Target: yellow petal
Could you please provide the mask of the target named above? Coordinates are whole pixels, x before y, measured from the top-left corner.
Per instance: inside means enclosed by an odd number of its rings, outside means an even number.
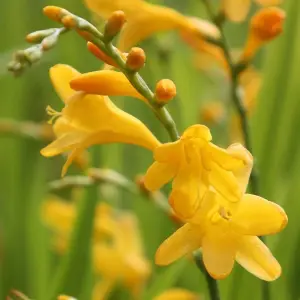
[[[63,135],[51,143],[40,151],[40,152],[43,156],[48,157],[54,156],[73,149],[74,148],[79,144],[83,142],[83,141],[86,137],[86,133],[74,132],[72,133],[68,133]]]
[[[282,208],[278,205],[272,202],[268,201],[261,197],[249,194],[246,194],[242,199],[236,212],[233,216],[231,220],[231,224],[234,230],[242,234],[249,235],[260,236],[272,234],[276,233],[280,231],[286,226],[288,219],[286,214]]]
[[[53,130],[56,136],[56,137],[60,137],[65,134],[74,131],[74,130],[73,126],[69,123],[67,119],[63,117],[59,117],[55,122],[53,126]]]
[[[75,90],[79,91],[83,91],[90,94],[96,94],[106,96],[129,96],[137,98],[147,102],[147,100],[134,88],[126,77],[123,73],[111,70],[103,70],[82,74],[70,81],[70,86]]]
[[[235,22],[239,22],[243,21],[246,17],[249,11],[251,3],[251,0],[223,0],[222,5],[223,5],[223,9],[226,15],[231,21]]]
[[[182,137],[184,139],[189,139],[198,138],[202,139],[206,141],[210,141],[212,138],[209,128],[203,125],[196,124],[198,125],[193,125],[186,129],[183,134]]]
[[[200,226],[195,226],[188,223],[180,228],[172,235],[163,242],[159,247],[156,253],[155,258],[155,263],[159,265],[167,265],[179,259],[185,255],[197,249],[201,246],[201,241],[203,233]]]
[[[68,154],[68,156],[67,160],[63,166],[61,174],[61,177],[64,177],[68,170],[68,169],[74,160],[82,155],[83,151],[83,149],[81,148],[75,148],[75,149],[71,151],[72,152]]]
[[[218,165],[214,163],[211,163],[211,172],[209,172],[209,181],[212,186],[227,200],[231,202],[239,202],[243,194],[237,181],[235,177],[232,172],[224,170]]]
[[[174,288],[164,292],[158,296],[157,296],[152,300],[200,300],[200,299],[199,295],[196,294],[184,289],[178,288]]]
[[[207,229],[203,238],[202,245],[203,261],[206,268],[208,272],[213,278],[218,279],[222,279],[228,276],[232,270],[234,265],[236,250],[236,240],[234,236],[229,233],[228,229],[220,227],[219,225],[212,225]]]
[[[168,164],[164,163],[154,162],[148,169],[146,173],[144,178],[144,182],[145,186],[148,190],[153,191],[160,189],[161,187],[167,183],[172,180],[172,178],[176,175],[177,167],[176,165]]]
[[[228,153],[233,156],[243,161],[243,165],[240,167],[233,170],[233,173],[236,179],[242,193],[246,192],[253,165],[253,157],[249,151],[244,147],[240,144],[236,143],[237,144],[233,144],[227,148]]]
[[[154,159],[159,162],[166,163],[177,163],[181,160],[184,153],[183,144],[180,140],[175,142],[165,143],[156,148],[154,152]]]
[[[281,268],[279,264],[270,251],[266,246],[258,237],[248,236],[243,236],[239,241],[238,251],[236,257],[237,262],[243,266],[244,268],[257,277],[263,280],[272,281],[278,278],[281,274]]]
[[[108,143],[119,142],[133,144],[153,150],[161,144],[159,142],[145,125],[138,119],[116,107],[108,97],[106,97],[95,95],[89,95],[82,93],[76,93],[69,101],[68,105],[63,110],[63,115],[76,130],[90,132],[90,140],[86,142],[89,145],[100,143]]]
[[[194,215],[201,203],[202,198],[206,190],[206,186],[202,183],[200,175],[201,170],[193,169],[192,164],[186,164],[180,168],[174,180],[173,179],[172,191],[170,195],[169,202],[175,212],[180,218],[185,219],[191,218]]]
[[[80,75],[80,73],[76,70],[70,66],[61,64],[59,64],[52,67],[49,72],[50,74],[50,78],[55,89],[57,93],[64,103],[68,102],[67,101],[75,92],[70,86],[70,81],[76,77]]]
[[[115,283],[115,281],[113,280],[102,279],[102,280],[96,283],[93,289],[93,291],[92,300],[98,300],[107,299],[112,290]]]

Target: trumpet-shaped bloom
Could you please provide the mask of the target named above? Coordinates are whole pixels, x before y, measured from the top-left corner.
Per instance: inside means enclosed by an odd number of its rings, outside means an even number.
[[[118,48],[123,51],[127,50],[133,46],[157,32],[169,30],[189,31],[198,36],[206,35],[211,36],[216,38],[219,37],[219,32],[217,28],[208,22],[200,19],[196,24],[192,19],[181,14],[175,10],[165,7],[151,4],[141,0],[128,0],[124,1],[120,0],[115,1],[105,0],[85,0],[86,3],[89,9],[103,18],[106,19],[115,11],[120,10],[124,11],[127,21],[121,33]]]
[[[51,113],[58,117],[54,125],[54,131],[57,137],[56,140],[40,151],[42,155],[49,157],[57,155],[67,151],[71,151],[63,168],[62,175],[64,175],[72,161],[87,148],[94,144],[117,143],[115,142],[133,144],[152,150],[160,144],[159,142],[142,122],[116,107],[107,96],[90,95],[83,92],[75,92],[69,87],[69,83],[72,78],[76,77],[78,73],[68,66],[64,65],[57,65],[50,70],[50,75],[54,86],[66,105],[60,113]],[[111,85],[115,83],[112,78]]]
[[[239,22],[243,21],[246,17],[249,11],[252,1],[250,0],[222,0],[222,8],[225,14],[231,21],[235,22]],[[283,1],[281,0],[255,0],[256,3],[263,6],[274,6],[278,5]]]
[[[232,203],[239,201],[243,191],[237,182],[233,172],[244,166],[252,165],[252,156],[247,151],[247,155],[241,154],[237,151],[232,150],[240,147],[239,146],[226,150],[218,147],[211,143],[211,135],[209,130],[206,126],[200,125],[195,125],[188,128],[177,142],[163,144],[155,149],[154,154],[155,161],[148,170],[145,176],[145,184],[146,188],[152,191],[158,189],[174,178],[169,201],[173,209],[180,217],[187,218],[192,217],[198,209],[209,185],[211,185],[226,199]]]
[[[222,279],[229,275],[234,265],[235,260],[251,273],[260,278],[267,281],[272,281],[279,277],[281,273],[281,267],[269,250],[257,236],[262,236],[279,232],[287,225],[287,217],[283,209],[278,205],[255,195],[247,194],[243,194],[238,204],[235,208],[229,207],[221,196],[212,189],[209,189],[205,195],[200,208],[193,218],[191,219],[171,236],[161,244],[156,253],[156,263],[160,265],[167,265],[187,254],[192,252],[198,248],[202,248],[203,260],[204,264],[210,275],[216,279]],[[240,169],[240,171],[235,175],[241,187],[245,192],[249,175],[249,169]]]

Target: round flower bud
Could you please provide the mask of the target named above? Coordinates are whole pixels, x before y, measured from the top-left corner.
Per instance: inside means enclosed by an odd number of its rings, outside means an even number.
[[[166,104],[176,96],[176,87],[173,81],[172,81],[168,79],[162,79],[156,84],[156,88],[155,92],[156,100],[159,104]]]
[[[113,39],[119,32],[122,28],[126,21],[125,14],[123,11],[119,10],[112,13],[112,14],[108,19],[105,26],[104,31],[104,37],[109,41]]]
[[[252,18],[251,21],[250,29],[254,35],[258,38],[263,41],[267,41],[271,40],[277,36],[282,33],[284,20],[285,20],[285,12],[281,9],[277,7],[266,7],[257,12]]]
[[[133,71],[137,71],[141,69],[144,65],[146,60],[146,56],[144,50],[140,48],[136,47],[133,47],[128,54],[127,58],[126,63],[127,68]]]

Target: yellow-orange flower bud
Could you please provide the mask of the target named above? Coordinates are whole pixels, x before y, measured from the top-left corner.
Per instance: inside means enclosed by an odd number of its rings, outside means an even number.
[[[70,28],[75,28],[77,26],[77,22],[74,16],[70,15],[68,15],[64,16],[61,20],[61,21],[64,26],[64,27],[68,28],[72,29]]]
[[[54,21],[59,22],[61,21],[62,17],[70,13],[66,10],[60,7],[54,6],[45,6],[43,10],[44,14],[49,18]]]
[[[123,11],[119,10],[112,13],[112,14],[108,19],[105,26],[104,31],[104,35],[107,40],[110,40],[114,38],[119,32],[122,28],[126,21],[125,13]]]
[[[172,81],[168,79],[162,79],[156,84],[156,88],[155,92],[156,100],[159,104],[166,104],[176,96],[176,86],[173,81]]]
[[[138,47],[133,47],[128,54],[126,62],[126,66],[129,67],[127,68],[133,71],[137,71],[141,69],[144,65],[146,60],[146,56],[144,50]]]
[[[277,7],[267,7],[260,10],[253,16],[251,20],[248,40],[245,47],[244,52],[242,56],[242,60],[248,60],[252,58],[260,47],[265,43],[272,40],[280,34],[281,34],[283,30],[283,26],[285,18],[285,12],[281,9]]]

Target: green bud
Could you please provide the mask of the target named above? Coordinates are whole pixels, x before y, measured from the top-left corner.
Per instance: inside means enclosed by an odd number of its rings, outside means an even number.
[[[43,40],[41,44],[43,50],[46,51],[52,48],[57,44],[58,40],[59,34],[55,33],[49,36],[44,39]]]

